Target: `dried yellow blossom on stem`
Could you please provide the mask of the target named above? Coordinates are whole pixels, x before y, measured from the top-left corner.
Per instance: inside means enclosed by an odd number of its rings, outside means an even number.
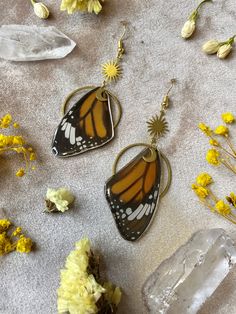
[[[13,231],[10,230],[13,225],[8,219],[0,219],[0,256],[3,255],[7,254],[15,250],[20,253],[27,253],[31,252],[33,243],[31,239],[26,237],[25,236],[22,232],[22,228],[18,227]]]
[[[236,215],[235,211],[236,205],[236,196],[233,192],[229,196],[225,197],[229,204],[225,203],[223,199],[219,199],[212,191],[209,186],[212,182],[212,178],[209,174],[205,173],[201,173],[196,179],[196,183],[192,184],[191,187],[192,189],[198,197],[200,201],[202,204],[213,212],[220,215],[228,220],[233,223],[236,224]],[[234,208],[230,207],[231,204]]]
[[[99,14],[102,9],[102,4],[100,4],[106,0],[62,0],[60,8],[62,12],[66,10],[68,14],[72,14],[75,12],[79,11],[92,13]]]
[[[209,139],[209,144],[215,148],[208,150],[206,155],[206,159],[210,164],[215,166],[222,165],[231,171],[236,174],[236,166],[234,163],[236,159],[236,151],[232,143],[231,139],[231,135],[229,127],[225,125],[220,125],[216,127],[214,131],[208,126],[203,123],[199,123],[199,128]],[[224,123],[228,125],[234,123],[235,119],[234,115],[230,112],[222,113],[222,119]],[[216,136],[218,136],[220,140],[216,139]],[[221,142],[224,140],[224,144]],[[227,147],[224,147],[226,143]]]
[[[5,135],[0,133],[0,155],[4,153],[5,154],[10,152],[14,152],[18,154],[22,155],[25,162],[25,168],[21,168],[17,170],[16,175],[18,177],[22,177],[29,170],[31,162],[36,160],[36,155],[32,148],[27,145],[25,140],[22,136],[18,135]],[[18,123],[13,123],[12,121],[12,117],[10,114],[6,114],[5,116],[0,119],[0,129],[4,129],[9,128],[13,124],[14,129],[19,127]]]
[[[61,279],[60,286],[58,290],[58,299],[57,303],[58,307],[58,313],[77,313],[84,314],[91,313],[89,314],[100,313],[109,314],[116,313],[119,302],[120,304],[121,295],[121,291],[119,287],[114,287],[112,283],[102,281],[99,274],[99,259],[93,253],[90,247],[90,242],[86,237],[80,241],[76,243],[76,249],[69,254],[66,261],[65,268],[61,272]]]

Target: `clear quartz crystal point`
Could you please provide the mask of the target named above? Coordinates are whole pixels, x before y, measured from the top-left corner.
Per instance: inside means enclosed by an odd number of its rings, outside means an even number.
[[[0,27],[0,58],[12,61],[28,61],[63,58],[73,50],[76,45],[76,43],[56,28],[52,26],[47,27],[43,27],[22,25],[4,25]]]
[[[162,262],[158,268],[151,274],[144,284],[142,292],[145,303],[150,313],[154,314],[196,314],[208,297],[209,298],[227,275],[232,267],[236,262],[236,250],[233,242],[223,229],[210,229],[199,231],[193,235],[187,243],[182,246],[169,258]]]

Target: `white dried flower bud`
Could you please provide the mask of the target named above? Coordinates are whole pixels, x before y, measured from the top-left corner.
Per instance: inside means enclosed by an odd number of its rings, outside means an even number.
[[[46,19],[48,18],[50,13],[49,12],[48,8],[43,3],[39,2],[37,3],[33,3],[34,11],[35,15],[42,19]]]
[[[220,47],[220,43],[216,40],[210,40],[206,42],[202,47],[202,51],[206,53],[207,54],[214,54],[218,51]]]
[[[183,39],[184,38],[186,39],[190,37],[192,37],[190,36],[194,33],[196,25],[194,20],[189,20],[187,21],[186,21],[181,31],[181,35]]]
[[[222,59],[226,58],[231,51],[232,49],[232,45],[230,44],[226,44],[222,45],[219,49],[217,53],[217,56],[221,59]]]

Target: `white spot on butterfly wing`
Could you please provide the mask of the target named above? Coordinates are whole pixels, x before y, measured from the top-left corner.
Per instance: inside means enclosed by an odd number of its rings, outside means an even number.
[[[61,123],[61,126],[63,126],[67,120],[68,119],[63,119]]]
[[[142,210],[137,217],[137,220],[140,220],[144,215],[149,208],[151,206],[149,204],[145,204],[145,205]]]
[[[70,134],[71,124],[69,123],[68,122],[66,128],[65,132],[65,136],[68,140],[70,136]]]
[[[152,213],[156,205],[155,203],[152,203],[150,213]]]
[[[62,132],[63,131],[66,129],[68,123],[67,122],[62,124],[64,125],[61,127]]]
[[[132,213],[132,209],[131,208],[127,208],[126,210],[126,214],[129,215],[133,214]]]
[[[70,134],[70,144],[74,145],[76,141],[75,136],[75,127],[71,127]]]
[[[128,215],[128,220],[131,221],[135,219],[142,209],[143,208],[143,204],[140,204],[136,210],[129,216]]]

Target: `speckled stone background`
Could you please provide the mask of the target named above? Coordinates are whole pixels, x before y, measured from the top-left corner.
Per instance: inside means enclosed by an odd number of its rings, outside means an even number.
[[[100,16],[80,14],[69,15],[59,11],[59,1],[44,1],[51,10],[52,16],[48,21],[41,21],[34,15],[29,1],[1,1],[0,24],[54,25],[77,42],[78,46],[69,56],[62,60],[25,63],[17,63],[0,60],[0,115],[10,112],[23,127],[21,131],[37,150],[39,157],[38,171],[19,179],[15,177],[14,172],[20,164],[16,157],[0,159],[0,204],[9,218],[26,229],[37,245],[35,252],[27,256],[13,253],[0,259],[0,314],[47,314],[56,313],[56,290],[59,284],[59,272],[75,242],[85,235],[90,237],[94,246],[103,255],[103,268],[111,280],[123,288],[124,293],[119,314],[136,314],[147,313],[142,302],[141,287],[146,278],[163,260],[169,256],[196,231],[202,228],[223,227],[236,240],[236,227],[208,211],[200,205],[190,189],[190,184],[199,171],[210,171],[216,182],[214,189],[222,197],[231,191],[236,191],[235,176],[221,168],[213,168],[206,164],[204,156],[208,147],[207,141],[197,128],[198,122],[203,121],[214,127],[220,122],[220,114],[225,111],[236,112],[236,65],[236,50],[226,61],[220,61],[214,56],[206,56],[201,51],[201,45],[210,38],[224,40],[235,33],[236,19],[235,0],[220,0],[205,4],[201,11],[197,32],[191,40],[185,41],[180,38],[180,30],[187,17],[196,5],[197,1],[153,0],[109,0]],[[104,182],[111,174],[112,163],[117,153],[128,144],[147,140],[145,121],[159,110],[159,105],[168,85],[168,80],[175,77],[179,80],[171,95],[172,106],[167,115],[171,130],[161,144],[162,149],[170,159],[173,169],[173,183],[170,191],[161,202],[154,221],[147,235],[135,244],[125,242],[118,233],[103,193]],[[58,159],[51,155],[51,139],[60,119],[59,110],[61,102],[75,87],[101,83],[100,64],[112,58],[116,51],[116,43],[121,30],[120,23],[123,19],[129,22],[129,31],[125,40],[126,54],[123,64],[124,72],[123,78],[111,88],[122,103],[124,114],[115,140],[105,147],[80,156],[68,159]],[[236,314],[236,270],[234,270],[202,308],[199,314]],[[46,188],[68,186],[77,195],[74,209],[62,215],[49,215],[42,213]]]

